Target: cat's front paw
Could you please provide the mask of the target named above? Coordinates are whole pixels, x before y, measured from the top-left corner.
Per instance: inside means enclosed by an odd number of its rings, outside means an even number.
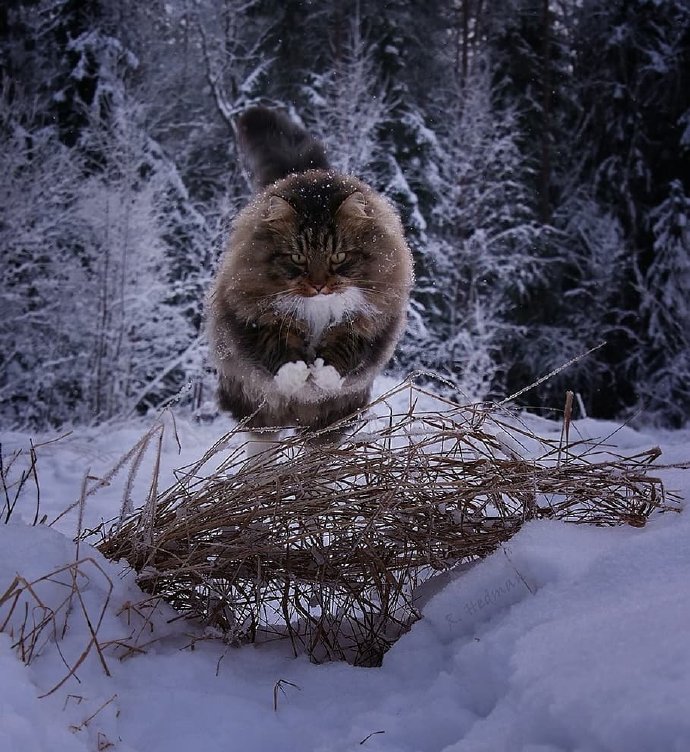
[[[303,361],[285,363],[277,372],[274,377],[274,382],[278,391],[283,395],[289,397],[293,396],[303,390],[310,375],[310,367]]]
[[[336,393],[341,390],[344,379],[333,366],[324,364],[324,360],[318,357],[310,367],[311,380],[316,387],[321,390],[328,393]]]

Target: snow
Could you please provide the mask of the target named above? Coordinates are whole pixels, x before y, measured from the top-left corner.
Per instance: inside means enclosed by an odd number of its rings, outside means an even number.
[[[180,619],[165,605],[151,611],[133,608],[143,600],[133,575],[120,563],[106,561],[84,541],[77,552],[72,540],[79,524],[78,507],[60,517],[53,527],[29,525],[37,510],[28,490],[6,525],[0,525],[0,600],[17,574],[30,582],[67,567],[23,594],[0,639],[0,751],[79,751],[107,749],[124,752],[187,752],[191,749],[258,751],[283,750],[403,752],[559,752],[563,750],[634,752],[687,750],[690,737],[690,657],[689,518],[684,514],[656,514],[645,527],[596,528],[543,520],[531,522],[491,557],[430,583],[422,595],[424,617],[388,653],[381,668],[358,668],[336,663],[317,666],[292,655],[286,642],[234,648]],[[151,424],[143,420],[77,430],[58,441],[16,432],[1,436],[4,459],[34,438],[41,495],[39,518],[55,519],[80,496],[84,475],[102,479]],[[191,462],[228,430],[224,418],[202,426],[180,416],[163,418],[161,487],[173,479],[173,469]],[[625,427],[606,440],[628,454],[660,444],[665,463],[688,461],[690,431],[638,431]],[[115,476],[87,499],[81,517],[83,530],[118,514],[126,477]],[[58,613],[58,631],[43,630],[30,665],[22,665],[12,644],[27,613],[35,625],[45,612],[36,601]],[[93,646],[70,679],[66,673],[91,645],[87,614],[92,625],[102,616],[98,634],[110,676],[106,674]],[[589,419],[576,422],[571,430],[604,440],[617,425]],[[680,489],[687,498],[690,481],[687,471],[659,469],[669,488]],[[561,427],[542,419],[523,417],[538,433],[557,436]],[[78,577],[83,602],[67,600],[72,576]],[[143,470],[131,493],[137,500],[151,479]],[[121,646],[138,637],[143,653],[131,653]],[[0,606],[0,626],[10,614],[8,602]],[[141,468],[153,465],[153,440]]]
[[[303,361],[290,362],[286,363],[279,369],[274,378],[274,382],[279,392],[286,397],[296,397],[304,401],[318,401],[328,395],[338,393],[342,386],[344,379],[333,366],[325,365],[323,358],[316,358],[313,363],[308,364]]]
[[[2,676],[2,689],[0,689],[0,749],[6,752],[13,750],[22,750],[26,752],[43,752],[43,750],[56,749],[66,752],[83,750],[84,746],[67,729],[60,713],[36,697],[36,688],[31,679],[29,670],[14,657],[11,648],[11,639],[5,634],[0,633],[0,676]]]
[[[310,369],[312,374],[314,384],[320,389],[327,393],[337,393],[341,389],[344,379],[333,366],[324,364],[323,358],[317,358]]]
[[[275,385],[279,392],[285,396],[290,397],[297,394],[301,391],[306,388],[306,384],[309,374],[309,366],[303,361],[287,362],[279,369],[274,378]]]

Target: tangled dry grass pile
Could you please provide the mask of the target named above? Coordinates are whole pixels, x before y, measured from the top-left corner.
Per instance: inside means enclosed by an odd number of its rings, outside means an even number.
[[[491,553],[527,520],[548,517],[576,523],[644,525],[651,511],[669,507],[661,481],[649,471],[660,450],[620,457],[611,446],[569,440],[567,418],[561,440],[542,439],[500,408],[484,405],[461,405],[437,398],[434,411],[420,409],[417,404],[434,396],[408,381],[375,402],[371,410],[379,417],[360,416],[349,440],[336,447],[292,436],[247,462],[244,455],[242,425],[223,438],[198,463],[179,472],[177,483],[160,494],[153,493],[140,511],[122,517],[97,546],[110,559],[126,559],[138,573],[142,588],[167,600],[179,611],[199,618],[233,642],[285,638],[291,640],[295,653],[306,651],[313,660],[344,659],[359,665],[376,665],[393,642],[419,617],[414,590],[435,574]],[[400,404],[402,391],[408,392],[406,412],[386,411],[388,404]],[[219,461],[214,472],[200,472],[211,461]]]

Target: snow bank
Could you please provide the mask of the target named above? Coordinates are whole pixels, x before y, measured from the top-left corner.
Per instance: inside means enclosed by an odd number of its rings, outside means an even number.
[[[501,551],[450,579],[424,606],[424,618],[388,652],[380,669],[361,669],[337,663],[319,666],[291,657],[286,643],[236,649],[209,639],[192,624],[168,620],[170,612],[156,613],[145,637],[145,653],[126,656],[111,643],[128,638],[143,624],[128,605],[141,598],[131,575],[89,550],[113,584],[99,636],[112,644],[105,650],[110,678],[93,652],[63,686],[44,700],[35,699],[67,674],[56,644],[50,640],[27,669],[16,659],[7,636],[0,635],[0,750],[92,750],[107,742],[126,752],[189,752],[189,748],[254,751],[284,750],[404,752],[555,752],[570,750],[618,752],[685,751],[690,737],[690,645],[686,637],[689,620],[690,520],[685,514],[656,515],[645,528],[595,528],[543,521],[529,523]],[[0,527],[0,594],[19,571],[30,579],[75,559],[70,535],[17,523]],[[71,444],[49,449],[63,481],[43,482],[44,508],[53,511],[78,487],[85,467]],[[628,428],[623,436],[627,451],[660,442],[666,462],[688,460],[689,432],[640,435]],[[189,447],[208,445],[220,428],[178,424],[183,456],[166,439],[163,466],[182,465]],[[69,665],[90,639],[86,622],[74,608],[59,647]],[[87,572],[82,584],[90,613],[95,613],[109,591],[103,578]],[[132,427],[89,438],[93,467],[100,467],[99,451],[113,451],[114,436],[131,436]],[[690,480],[682,471],[665,471],[668,486],[688,491]],[[611,427],[592,421],[578,427],[585,434],[606,436]]]
[[[64,717],[50,705],[38,699],[36,688],[31,679],[31,671],[17,660],[13,655],[10,646],[11,640],[7,634],[0,633],[0,716],[0,751],[11,752],[15,750],[25,752],[43,752],[47,750],[60,750],[60,752],[83,752],[88,749],[72,734],[67,730]]]

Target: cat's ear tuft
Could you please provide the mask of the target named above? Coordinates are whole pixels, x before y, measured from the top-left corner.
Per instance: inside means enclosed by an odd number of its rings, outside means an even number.
[[[365,196],[358,190],[351,194],[343,201],[338,209],[337,214],[338,218],[345,219],[358,219],[367,220],[371,218],[366,210],[367,206],[367,202]]]
[[[271,195],[268,199],[264,208],[263,215],[263,220],[269,223],[290,221],[295,215],[295,211],[288,201],[277,195]]]

